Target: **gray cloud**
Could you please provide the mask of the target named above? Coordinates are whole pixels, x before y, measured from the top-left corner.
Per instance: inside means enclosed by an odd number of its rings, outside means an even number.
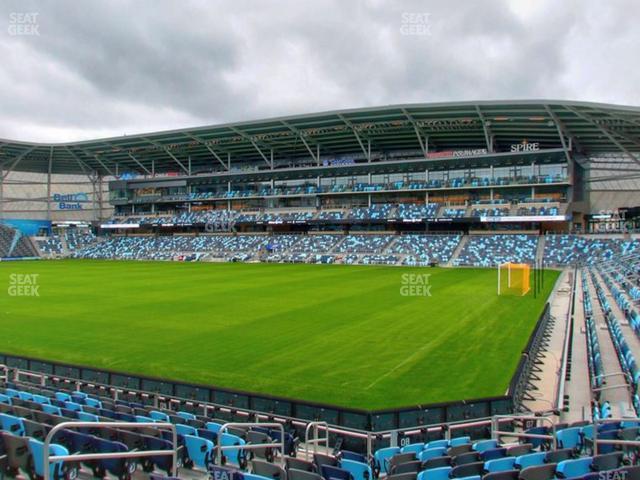
[[[0,59],[0,137],[24,140],[63,141],[332,109],[399,103],[481,99],[559,98],[640,105],[640,71],[635,64],[640,55],[640,34],[633,23],[640,10],[636,1],[570,1],[490,0],[474,2],[426,1],[342,1],[338,0],[244,1],[26,1],[0,3]],[[9,31],[17,13],[36,12],[39,35],[12,35]],[[406,34],[409,27],[419,29],[421,34]]]

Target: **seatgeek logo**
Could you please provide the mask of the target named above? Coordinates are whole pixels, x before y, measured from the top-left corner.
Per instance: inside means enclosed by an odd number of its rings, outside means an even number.
[[[82,202],[83,203],[89,202],[89,198],[87,194],[80,192],[82,193],[68,194],[53,194],[53,201],[58,204],[58,209],[63,210],[82,210],[83,208]]]
[[[39,274],[14,274],[9,274],[9,280],[8,295],[12,297],[39,297],[39,285],[38,280]]]
[[[407,297],[431,297],[431,288],[432,286],[429,279],[432,274],[410,274],[406,273],[401,275],[400,295]]]

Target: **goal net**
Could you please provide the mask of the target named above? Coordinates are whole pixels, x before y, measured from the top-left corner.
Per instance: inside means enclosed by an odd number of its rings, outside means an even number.
[[[530,265],[526,264],[520,264],[508,262],[498,266],[498,295],[515,295],[522,296],[528,293],[530,289]]]

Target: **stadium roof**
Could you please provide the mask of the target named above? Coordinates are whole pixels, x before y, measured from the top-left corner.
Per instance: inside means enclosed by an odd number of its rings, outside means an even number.
[[[367,156],[371,152],[386,152],[402,150],[442,150],[468,148],[486,148],[497,151],[507,151],[510,145],[526,141],[540,143],[540,148],[560,148],[571,144],[574,150],[592,156],[607,153],[617,153],[638,165],[640,160],[640,107],[553,100],[514,100],[394,105],[379,107],[343,110],[123,136],[85,141],[49,144],[4,140],[0,140],[0,169],[59,174],[98,174],[107,176],[128,171],[149,174],[154,167],[156,173],[188,171],[189,160],[193,171],[216,168],[226,169],[229,155],[235,167],[241,162],[263,162],[270,163],[271,159],[310,157],[317,162],[318,156],[356,154]]]

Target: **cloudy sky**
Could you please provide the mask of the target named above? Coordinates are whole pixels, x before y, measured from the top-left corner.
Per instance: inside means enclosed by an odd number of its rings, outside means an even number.
[[[640,8],[638,0],[514,1],[485,0],[404,1],[394,0],[186,1],[63,0],[41,1],[1,1],[0,7],[0,138],[48,142],[77,140],[334,109],[416,102],[528,98],[556,98],[640,105],[640,30],[637,26]]]

